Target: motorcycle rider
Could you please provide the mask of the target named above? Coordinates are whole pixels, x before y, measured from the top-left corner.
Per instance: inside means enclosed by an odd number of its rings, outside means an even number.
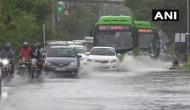
[[[31,47],[31,54],[30,55],[31,59],[35,58],[36,54],[36,48],[37,48],[36,44],[33,44]]]
[[[43,59],[44,57],[44,50],[42,46],[38,41],[36,44],[36,57],[39,59]]]
[[[0,58],[6,58],[10,60],[11,68],[11,74],[13,78],[14,70],[14,66],[15,54],[12,48],[11,47],[11,43],[7,42],[4,47],[1,51],[0,54]]]
[[[28,42],[24,42],[22,47],[20,51],[19,57],[25,59],[23,60],[29,61],[31,52],[31,46],[30,48]]]
[[[23,60],[24,62],[28,62],[27,69],[29,70],[29,74],[31,72],[30,69],[31,69],[30,66],[30,60],[31,48],[28,43],[29,42],[24,42],[21,49],[20,48],[19,58]],[[22,74],[22,73],[21,72],[21,74]]]
[[[32,46],[31,58],[33,58],[37,60],[37,65],[40,70],[40,74],[42,72],[44,60],[44,50],[38,41],[37,43]]]

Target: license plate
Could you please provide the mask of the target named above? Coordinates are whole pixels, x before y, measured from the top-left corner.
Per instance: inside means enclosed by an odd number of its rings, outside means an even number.
[[[110,67],[104,66],[100,68],[104,69],[108,69]]]
[[[105,65],[100,65],[102,66],[98,66],[98,68],[107,68],[107,66]]]
[[[63,68],[57,68],[54,70],[59,71],[65,71],[67,69]]]

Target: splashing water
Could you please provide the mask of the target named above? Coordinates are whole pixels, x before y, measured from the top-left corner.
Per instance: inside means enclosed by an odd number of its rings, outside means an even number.
[[[163,61],[160,59],[154,60],[152,59],[148,56],[139,56],[135,58],[132,56],[128,56],[126,57],[125,57],[124,61],[121,63],[120,68],[128,71],[135,72],[141,72],[156,71],[164,71],[169,70],[167,69],[171,66],[171,62],[167,62]]]

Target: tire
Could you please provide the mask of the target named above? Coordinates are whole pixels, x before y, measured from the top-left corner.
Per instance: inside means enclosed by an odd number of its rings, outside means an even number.
[[[2,89],[2,81],[0,77],[0,95],[1,97]]]
[[[32,68],[30,73],[30,77],[33,81],[34,79],[35,75],[34,77],[35,73],[35,69],[33,68]]]
[[[28,70],[25,68],[20,68],[17,73],[17,74],[21,76],[25,76],[26,75]]]
[[[5,74],[4,79],[4,81],[8,84],[10,81],[11,83],[11,78],[12,78],[9,72],[10,71],[4,71],[4,76]]]
[[[71,77],[78,79],[79,77],[79,71],[78,70],[71,73],[76,73],[71,75],[73,76]]]

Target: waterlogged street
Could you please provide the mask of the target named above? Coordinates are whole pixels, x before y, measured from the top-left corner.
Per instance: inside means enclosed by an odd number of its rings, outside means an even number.
[[[0,30],[1,34],[0,39],[0,110],[190,110],[190,20],[190,0],[0,0]],[[105,71],[97,71],[97,69],[102,69]]]
[[[146,59],[147,63],[142,64],[130,59],[130,62],[126,72],[94,72],[89,70],[85,72],[81,73],[80,79],[64,78],[46,78],[41,82],[32,83],[28,83],[28,80],[20,77],[15,75],[15,77],[8,87],[3,87],[3,94],[1,98],[0,106],[0,110],[50,110],[54,109],[59,110],[190,110],[190,74],[186,72],[174,71],[168,71],[167,66],[170,65],[166,62],[156,61],[151,61]],[[134,64],[138,65],[138,68],[133,68]]]

